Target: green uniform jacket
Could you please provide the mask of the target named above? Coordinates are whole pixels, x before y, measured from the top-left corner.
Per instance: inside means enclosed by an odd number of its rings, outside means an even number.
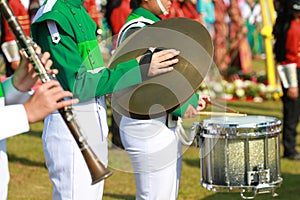
[[[154,15],[153,13],[148,10],[141,7],[140,7],[136,9],[132,11],[132,12],[128,17],[126,21],[126,23],[138,18],[141,17],[151,20],[154,22],[157,22],[161,20],[158,16]],[[189,104],[190,104],[195,108],[197,108],[198,104],[199,95],[197,94],[193,94],[193,96],[184,104],[179,108],[172,113],[175,116],[183,116],[186,111]],[[125,35],[126,37],[126,32]]]
[[[0,84],[0,106],[3,106],[4,104],[4,94],[2,86],[2,81]]]
[[[53,6],[49,8],[49,4],[55,1],[50,1],[43,5],[37,14],[34,22],[31,26],[31,35],[36,43],[45,51],[49,52],[53,61],[53,68],[57,68],[59,71],[57,78],[64,89],[73,92],[74,96],[80,99],[80,101],[85,101],[94,97],[98,97],[142,82],[141,70],[136,58],[120,64],[114,69],[105,68],[104,63],[97,39],[96,34],[97,27],[95,23],[88,14],[83,6],[81,0],[57,0]],[[55,22],[60,39],[57,43],[53,42],[47,23],[50,20]],[[126,80],[120,83],[119,79],[129,71],[134,74],[130,80]]]

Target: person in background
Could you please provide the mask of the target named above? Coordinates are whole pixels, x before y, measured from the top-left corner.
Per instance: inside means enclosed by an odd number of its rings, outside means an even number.
[[[217,65],[221,73],[222,74],[226,75],[229,67],[234,67],[246,74],[251,72],[252,64],[252,56],[250,47],[248,41],[246,37],[247,29],[244,25],[241,12],[239,7],[238,0],[233,0],[229,1],[225,0],[213,0],[215,9],[215,30],[214,45],[219,48],[215,48],[214,58]]]
[[[10,29],[6,20],[5,21],[2,16],[2,33],[1,37],[2,43],[1,47],[2,51],[5,56],[6,70],[6,75],[7,77],[12,75],[19,65],[20,61],[20,55],[19,50],[15,41],[14,35],[12,31]],[[29,36],[30,34],[30,20],[28,12],[21,0],[8,0],[8,4],[16,16],[26,35]]]
[[[161,15],[159,16],[163,19],[168,18],[179,17],[183,17],[192,19],[202,23],[202,18],[201,14],[197,11],[196,4],[190,0],[174,0],[171,5],[170,10],[167,15]]]
[[[36,14],[36,13],[42,4],[43,4],[44,0],[31,0],[29,1],[28,10],[27,8],[30,19],[31,23],[32,22]]]
[[[182,9],[184,17],[191,19],[192,19],[203,24],[203,19],[201,13],[198,12],[196,4],[197,3],[196,0],[185,0],[184,2],[184,6],[183,4]]]
[[[112,46],[111,53],[112,55],[116,47],[117,36],[121,28],[125,22],[127,18],[131,12],[130,4],[130,0],[111,0],[107,2],[106,7],[105,18],[108,24],[109,29],[111,30],[112,36]],[[111,122],[112,143],[118,147],[119,147],[123,149],[124,148],[121,141],[119,131],[119,124],[121,117],[120,115],[113,110],[112,109]]]
[[[0,137],[0,200],[7,200],[8,187],[10,176],[9,172],[8,159],[6,151],[6,138],[29,131],[29,123],[34,123],[41,120],[55,110],[66,106],[70,106],[74,103],[78,103],[78,100],[74,100],[58,101],[64,98],[72,98],[72,93],[63,90],[59,83],[57,81],[53,80],[44,84],[37,88],[35,92],[30,89],[38,82],[38,78],[32,66],[25,57],[22,57],[19,65],[14,75],[6,80],[2,83],[0,83],[0,120],[1,122]],[[47,52],[42,55],[41,60],[47,70],[49,71],[52,61],[48,59],[51,56]],[[57,74],[57,70],[51,70],[52,73]],[[36,49],[37,53],[41,53],[39,49]]]
[[[86,9],[90,16],[95,22],[98,28],[100,28],[102,25],[102,18],[100,10],[100,5],[97,5],[97,4],[96,0],[84,0],[83,3],[84,8]]]
[[[131,12],[130,4],[130,0],[111,0],[107,2],[106,8],[105,17],[112,32],[112,34],[113,36],[118,34],[121,28],[125,22],[127,18]]]
[[[247,37],[252,53],[253,58],[262,58],[262,57],[264,53],[263,42],[263,38],[260,32],[262,27],[262,22],[261,7],[258,1],[256,0],[246,0],[242,2],[241,2],[239,6],[240,6],[241,12],[247,28]]]
[[[177,198],[179,187],[182,159],[182,148],[180,139],[175,131],[178,117],[189,118],[195,116],[199,110],[203,110],[206,106],[206,102],[209,101],[209,97],[200,97],[194,94],[188,102],[178,109],[171,113],[167,113],[163,116],[149,119],[140,119],[126,116],[122,116],[120,124],[120,133],[122,142],[131,160],[134,172],[136,189],[136,199],[139,200],[145,199],[149,200],[164,199],[173,200]],[[171,0],[131,0],[130,5],[133,10],[119,34],[119,38],[117,44],[121,44],[132,33],[150,24],[160,21],[160,15],[168,15],[171,4]]]
[[[61,72],[57,75],[57,79],[65,90],[71,91],[81,102],[74,107],[74,111],[78,120],[78,123],[86,137],[89,144],[98,157],[106,167],[108,163],[108,132],[107,117],[105,95],[121,89],[135,85],[154,76],[174,70],[170,65],[177,63],[178,59],[176,57],[180,52],[170,49],[152,54],[152,63],[147,67],[139,65],[139,62],[144,55],[141,55],[136,58],[121,63],[113,69],[104,66],[104,61],[101,53],[96,35],[97,25],[91,18],[82,4],[83,0],[49,0],[38,10],[31,28],[31,33],[35,42],[51,54],[51,58],[53,61],[53,68],[57,68]],[[63,199],[89,199],[93,200],[102,199],[104,184],[103,180],[91,186],[92,181],[90,172],[77,144],[57,110],[46,118],[42,138],[44,152],[46,163],[53,186],[52,198],[56,200]],[[134,73],[132,79],[123,81],[122,78],[126,73]]]
[[[197,7],[198,12],[200,13],[202,17],[203,25],[206,27],[212,38],[214,38],[214,27],[215,19],[214,4],[213,0],[198,0],[196,5]]]
[[[283,10],[277,10],[278,14],[278,17],[275,24],[273,33],[276,40],[274,47],[275,57],[277,62],[283,66],[287,68],[287,65],[294,64],[292,69],[288,70],[287,78],[290,83],[289,87],[286,88],[282,85],[283,91],[282,101],[283,105],[283,130],[282,128],[283,136],[283,146],[284,148],[283,157],[292,160],[300,160],[300,155],[296,148],[297,126],[299,122],[300,110],[300,95],[299,91],[300,79],[300,0],[292,0],[290,1],[280,1],[280,8],[278,8]]]

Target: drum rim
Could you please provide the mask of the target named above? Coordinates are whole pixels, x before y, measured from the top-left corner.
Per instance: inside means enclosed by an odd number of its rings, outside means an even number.
[[[224,192],[228,191],[233,192],[244,192],[245,190],[248,192],[254,191],[256,189],[264,189],[259,187],[262,187],[262,185],[269,186],[270,190],[272,189],[279,188],[283,181],[283,179],[282,177],[278,177],[278,179],[270,183],[259,184],[255,186],[254,185],[248,186],[231,186],[219,185],[211,184],[203,180],[202,176],[200,181],[202,186],[203,187],[209,190],[219,192]],[[264,187],[267,188],[269,187]]]
[[[264,118],[269,121],[267,122],[262,122],[260,123],[256,122],[256,125],[263,125],[267,123],[274,123],[281,120],[273,116],[259,115],[249,115],[245,116],[219,116],[208,118],[203,119],[201,122],[203,124],[207,125],[216,124],[220,125],[220,122],[228,122],[228,123],[225,123],[229,126],[240,125],[235,122],[240,122],[243,120],[248,119],[255,120],[263,118]],[[248,125],[254,124],[253,121]],[[230,123],[229,122],[232,122],[232,124],[228,124]],[[231,120],[235,120],[234,121],[229,121]],[[236,123],[233,123],[234,122]]]
[[[283,181],[283,178],[279,176],[277,180],[270,183],[264,183],[264,184],[266,187],[264,188],[261,186],[262,184],[259,184],[255,186],[254,185],[248,186],[234,186],[216,185],[205,182],[202,178],[201,181],[200,180],[202,187],[203,187],[209,190],[217,192],[244,192],[245,190],[248,192],[250,192],[259,189],[263,189],[270,188],[270,192],[273,189],[279,188]],[[267,187],[268,185],[270,187]]]
[[[282,122],[278,118],[269,116],[257,115],[248,115],[252,119],[257,117],[269,119],[267,122],[258,123],[254,125],[254,123],[249,123],[249,126],[242,124],[229,124],[229,123],[224,126],[224,124],[217,123],[217,121],[208,122],[209,120],[216,119],[216,120],[221,119],[232,119],[230,117],[223,118],[225,117],[214,117],[205,119],[198,123],[199,129],[199,135],[206,138],[240,139],[247,138],[257,138],[274,137],[281,133],[281,128]],[[234,119],[238,119],[235,117],[231,117]],[[241,118],[248,118],[246,116]]]

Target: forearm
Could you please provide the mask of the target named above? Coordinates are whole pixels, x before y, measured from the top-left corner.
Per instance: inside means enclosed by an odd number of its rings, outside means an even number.
[[[139,65],[135,60],[133,60],[126,62],[119,65],[114,69],[103,68],[100,72],[96,73],[97,74],[88,72],[85,68],[81,68],[77,75],[75,82],[73,83],[74,87],[71,91],[74,93],[75,97],[79,98],[81,102],[82,101],[89,100],[90,98],[97,97],[117,91],[137,84],[142,82]]]
[[[1,123],[0,135],[0,140],[19,134],[29,131],[29,125],[26,113],[23,105],[19,104],[20,105],[15,105],[7,106],[0,108],[0,119]]]
[[[196,109],[198,105],[199,95],[197,94],[193,94],[192,97],[187,100],[187,102],[186,102],[179,108],[172,112],[173,115],[176,116],[182,117],[185,113],[187,109],[189,104],[190,104]]]

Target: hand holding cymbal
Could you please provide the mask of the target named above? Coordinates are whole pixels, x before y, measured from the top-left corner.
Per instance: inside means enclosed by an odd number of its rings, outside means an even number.
[[[151,47],[162,47],[166,49],[175,49],[181,53],[177,56],[178,62],[172,65],[172,71],[152,77],[133,87],[114,92],[111,103],[119,113],[126,116],[131,116],[133,113],[136,117],[145,118],[152,118],[149,116],[158,116],[163,115],[167,112],[171,112],[184,104],[197,90],[200,86],[210,67],[213,61],[213,43],[210,35],[206,28],[201,24],[193,20],[185,18],[169,18],[147,26],[129,35],[116,50],[112,56],[108,65],[110,68],[114,68],[121,62],[136,58],[144,53]],[[131,76],[130,73],[122,75],[124,80],[130,80]],[[120,88],[123,82],[120,81]]]

